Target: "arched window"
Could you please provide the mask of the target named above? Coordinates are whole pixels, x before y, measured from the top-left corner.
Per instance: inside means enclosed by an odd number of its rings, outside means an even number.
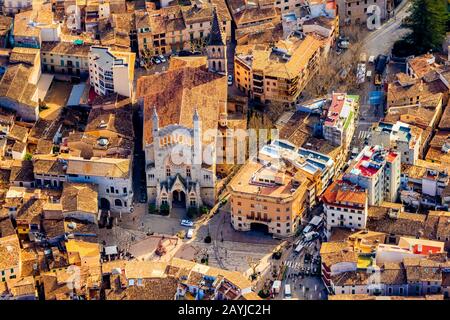
[[[215,48],[213,46],[212,51],[214,54],[215,52]]]
[[[213,68],[215,71],[216,67],[216,63],[217,62],[213,61]]]
[[[220,54],[220,48],[219,46],[218,51]]]
[[[115,206],[118,207],[122,207],[122,201],[119,199],[115,199]]]
[[[219,70],[222,70],[222,66],[221,61],[218,62],[219,66]]]

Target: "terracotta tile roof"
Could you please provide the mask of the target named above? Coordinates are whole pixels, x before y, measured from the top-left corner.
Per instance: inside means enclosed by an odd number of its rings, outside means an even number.
[[[178,285],[177,279],[171,277],[163,278],[142,279],[142,284],[138,285],[135,282],[135,285],[122,288],[119,276],[117,275],[111,275],[111,289],[106,289],[105,295],[106,300],[174,300],[177,291]]]
[[[20,207],[18,211],[16,220],[18,224],[40,224],[43,212],[43,207],[47,200],[30,198],[28,201],[24,202],[24,204]]]
[[[355,286],[368,284],[371,274],[369,274],[365,271],[349,271],[341,273],[334,275],[332,275],[331,278],[332,281],[335,286],[351,286],[355,285]]]
[[[398,218],[390,218],[388,215],[389,208],[370,206],[369,208],[368,215],[367,228],[373,231],[382,232],[389,234],[398,235],[413,236],[417,236],[419,231],[424,229],[425,225],[426,215],[403,212],[400,212]]]
[[[40,59],[40,50],[38,49],[32,48],[14,47],[11,52],[9,62],[13,64],[20,63],[24,63],[28,65],[33,66],[36,60],[36,58]]]
[[[119,178],[128,178],[130,173],[130,159],[100,158],[92,158],[88,160],[82,158],[72,157],[67,159],[68,166],[66,172],[68,174],[74,174],[96,176],[101,176]]]
[[[38,103],[32,100],[31,99],[34,94],[36,90],[36,86],[28,82],[30,76],[32,72],[32,68],[28,67],[23,64],[18,64],[12,66],[8,68],[0,81],[0,96],[4,96],[16,101],[20,102],[31,107],[37,107]]]
[[[33,158],[33,168],[34,174],[46,174],[61,175],[65,175],[65,166],[63,162],[59,161],[57,157],[42,157],[40,158]]]
[[[25,160],[23,161],[19,160],[15,160],[11,169],[10,181],[12,182],[15,181],[30,182],[34,181],[33,166],[33,165],[32,161]]]
[[[450,100],[449,102],[445,108],[440,122],[439,123],[439,129],[443,130],[450,131]]]
[[[433,70],[437,67],[435,63],[430,63],[434,58],[433,54],[425,54],[408,60],[408,63],[418,78],[422,78],[424,75]]]
[[[365,205],[367,201],[367,191],[356,186],[350,184],[343,181],[334,181],[332,185],[327,188],[322,197],[325,202],[329,204],[340,204],[344,205],[347,203],[361,205]]]
[[[61,199],[62,208],[63,212],[76,212],[91,213],[97,216],[98,212],[98,197],[97,186],[93,184],[71,183],[66,182],[65,181]]]
[[[343,262],[357,263],[358,258],[357,253],[353,251],[350,247],[347,242],[327,242],[322,244],[320,251],[320,255],[323,263],[330,267],[335,264]]]
[[[193,117],[195,109],[197,109],[202,123],[202,128],[203,132],[209,129],[216,129],[220,110],[226,107],[227,95],[227,82],[226,77],[206,71],[202,68],[192,68],[188,67],[174,70],[170,70],[157,75],[142,77],[138,79],[137,86],[137,96],[143,100],[144,104],[144,143],[148,145],[153,142],[152,131],[152,119],[153,109],[155,106],[159,117],[159,127],[162,128],[172,124],[177,124],[189,128],[193,127]]]
[[[0,270],[3,270],[12,268],[16,268],[19,266],[20,258],[20,245],[19,240],[16,234],[9,236],[0,238]]]
[[[87,58],[90,50],[90,45],[85,44],[77,45],[72,42],[62,42],[64,41],[56,42],[51,42],[47,41],[42,43],[41,48],[41,53],[49,53],[62,55],[66,56],[79,57]]]
[[[132,115],[131,105],[126,105],[120,108],[108,109],[98,108],[92,109],[90,113],[88,118],[88,122],[86,127],[85,132],[94,135],[100,136],[102,131],[109,131],[123,137],[126,137],[132,139],[134,136],[133,130]]]

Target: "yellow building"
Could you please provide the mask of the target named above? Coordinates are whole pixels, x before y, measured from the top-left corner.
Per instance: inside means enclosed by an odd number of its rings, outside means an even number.
[[[213,15],[213,4],[216,7],[222,33],[226,35],[227,40],[231,38],[231,16],[224,2],[220,0],[215,0],[212,5],[207,3],[201,5],[187,6],[170,6],[156,10],[144,11],[136,11],[135,20],[137,32],[138,46],[139,56],[146,49],[155,54],[168,54],[174,51],[185,50],[198,50],[201,48],[195,48],[195,44],[205,44],[211,29],[211,23]]]
[[[309,198],[309,187],[311,183],[303,174],[301,171],[297,171],[292,167],[280,167],[274,164],[269,165],[260,155],[259,160],[249,160],[235,176],[228,185],[228,189],[231,195],[230,199],[231,207],[231,221],[234,228],[239,231],[258,230],[263,230],[276,236],[284,237],[294,235],[308,204]]]
[[[100,267],[100,245],[96,243],[85,242],[83,241],[78,241],[70,239],[66,244],[67,253],[68,253],[69,264],[72,265],[92,267]]]
[[[319,63],[324,42],[321,37],[313,35],[308,35],[303,39],[294,35],[285,40],[278,41],[274,47],[268,45],[244,45],[236,47],[235,64],[235,83],[238,88],[256,101],[267,102],[279,102],[291,105],[295,104],[305,86],[317,70]]]

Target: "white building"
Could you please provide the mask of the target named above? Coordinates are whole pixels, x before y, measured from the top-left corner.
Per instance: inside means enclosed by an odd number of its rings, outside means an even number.
[[[369,205],[379,205],[382,201],[396,202],[399,194],[400,186],[401,163],[399,154],[393,151],[390,151],[378,145],[376,146],[366,146],[355,159],[352,165],[344,176],[344,180],[360,186],[368,191],[368,198]]]
[[[327,117],[323,126],[323,130],[324,138],[332,144],[338,146],[343,146],[345,151],[347,153],[355,130],[355,119],[358,106],[358,96],[352,96],[342,93],[333,93],[332,101],[328,111]]]
[[[382,122],[378,123],[378,125],[372,128],[371,132],[369,145],[380,145],[386,148],[394,148],[401,156],[401,162],[408,164],[415,164],[415,163],[419,157],[420,148],[422,140],[421,133],[424,130],[399,121],[393,124]]]
[[[113,93],[117,93],[126,97],[132,97],[133,91],[134,70],[135,60],[135,53],[129,52],[123,52],[113,51],[106,47],[92,46],[89,55],[89,65],[90,83],[98,95],[107,95]]]
[[[205,151],[211,153],[211,160],[214,156],[214,149],[204,150],[202,143],[202,130],[200,117],[196,109],[192,119],[193,129],[180,125],[173,124],[160,128],[158,115],[153,108],[152,123],[152,129],[153,143],[145,148],[147,168],[147,188],[149,201],[155,203],[158,208],[161,204],[175,205],[185,207],[200,207],[204,202],[213,206],[215,199],[215,187],[216,179],[214,166],[209,166],[202,162],[202,155]],[[175,156],[182,154],[178,162]]]
[[[81,183],[90,183],[98,185],[98,195],[100,208],[114,212],[131,212],[133,194],[132,187],[132,178],[131,159],[107,158],[98,158],[84,159],[80,157],[70,157],[66,159],[67,167],[66,173],[67,175],[67,181]]]
[[[147,192],[149,202],[159,207],[163,204],[168,204],[171,209],[173,205],[183,207],[198,207],[203,205],[214,206],[216,199],[216,167],[217,161],[216,144],[218,136],[218,129],[227,124],[227,77],[219,74],[208,71],[206,63],[199,60],[204,58],[185,59],[181,58],[177,60],[186,66],[171,68],[167,72],[139,78],[137,84],[137,95],[143,104],[144,114],[143,147],[145,152]]]
[[[337,227],[353,229],[366,229],[368,210],[368,200],[367,191],[355,185],[350,184],[343,181],[336,181],[326,190],[322,197],[324,205],[324,210],[327,220],[327,230],[328,236],[331,235],[331,228]]]

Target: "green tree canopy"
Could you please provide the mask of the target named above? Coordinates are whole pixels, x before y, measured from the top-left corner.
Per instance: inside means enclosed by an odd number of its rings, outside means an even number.
[[[448,0],[413,0],[410,11],[410,16],[405,19],[404,26],[412,31],[404,39],[414,47],[416,52],[411,52],[414,54],[423,54],[430,50],[440,50],[447,30],[447,24],[449,16],[448,11]]]

